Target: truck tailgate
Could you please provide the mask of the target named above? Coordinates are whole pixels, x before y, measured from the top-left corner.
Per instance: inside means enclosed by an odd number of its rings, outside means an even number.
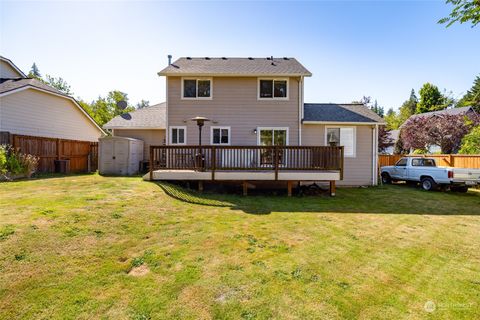
[[[457,180],[472,181],[480,182],[480,169],[460,168],[455,168],[453,169],[454,175],[453,181]]]

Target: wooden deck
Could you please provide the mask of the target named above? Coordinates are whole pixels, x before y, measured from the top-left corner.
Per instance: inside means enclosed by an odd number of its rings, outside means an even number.
[[[292,182],[307,181],[330,181],[330,194],[335,195],[335,181],[343,180],[343,147],[336,147],[314,146],[310,147],[292,146],[175,146],[150,146],[150,171],[144,176],[144,180],[164,180],[199,181],[199,188],[201,189],[204,181],[241,181],[244,186],[244,195],[246,191],[248,182],[261,181],[288,181],[288,194],[291,195]]]

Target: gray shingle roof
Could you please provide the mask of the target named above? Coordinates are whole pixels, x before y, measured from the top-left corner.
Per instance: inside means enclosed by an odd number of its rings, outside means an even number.
[[[108,129],[121,129],[138,128],[151,129],[155,128],[160,129],[166,129],[166,103],[164,102],[159,104],[158,104],[147,107],[142,108],[128,113],[117,116],[104,125],[103,128]]]
[[[62,92],[38,80],[30,78],[18,78],[14,79],[0,79],[0,93],[5,93],[11,91],[28,86],[30,86],[44,90],[49,91],[56,94],[67,96]]]
[[[304,103],[304,121],[336,122],[347,122],[384,123],[384,120],[374,112],[362,104],[345,104],[323,103]]]
[[[469,112],[474,112],[473,108],[469,106],[465,107],[453,108],[437,111],[427,112],[425,113],[415,114],[409,117],[409,119],[412,119],[418,117],[428,117],[436,115],[441,115],[445,114],[452,115],[457,115]]]
[[[311,76],[310,72],[294,58],[267,58],[188,58],[182,57],[158,73],[160,75],[213,75],[220,75],[249,76],[253,75],[276,76]]]

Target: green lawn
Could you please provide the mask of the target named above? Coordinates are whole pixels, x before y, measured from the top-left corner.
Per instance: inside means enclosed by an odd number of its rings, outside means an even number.
[[[190,192],[176,187],[145,182],[138,178],[103,177],[96,175],[79,175],[0,184],[0,319],[245,319],[341,319],[471,319],[480,318],[480,192],[471,190],[466,194],[426,192],[410,187],[397,185],[374,188],[337,189],[337,197],[240,196]],[[424,308],[427,301],[435,302],[435,311],[428,313]]]

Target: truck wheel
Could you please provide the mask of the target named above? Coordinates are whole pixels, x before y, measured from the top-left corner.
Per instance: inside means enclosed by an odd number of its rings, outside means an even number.
[[[424,177],[426,178],[422,178],[421,182],[421,186],[423,190],[428,191],[430,191],[436,189],[437,186],[433,179],[429,177]]]
[[[392,182],[392,180],[389,174],[387,173],[382,173],[381,176],[383,185],[384,184],[391,184]]]

